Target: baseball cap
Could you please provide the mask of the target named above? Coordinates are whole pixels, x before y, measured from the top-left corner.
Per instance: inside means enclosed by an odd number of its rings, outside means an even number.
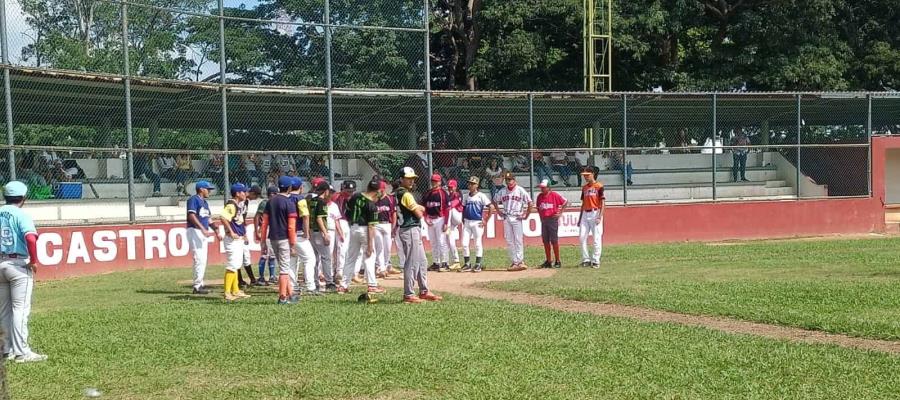
[[[538,187],[543,188],[545,188],[549,187],[549,181],[546,179],[545,179],[541,181]]]
[[[323,192],[327,190],[330,190],[331,186],[327,181],[321,180],[315,185],[315,191],[318,192]]]
[[[269,186],[267,189],[267,194],[277,194],[279,191],[278,187],[274,186]]]
[[[350,180],[346,180],[342,182],[341,188],[342,190],[347,189],[351,189],[355,190],[356,189],[356,185],[355,181]]]
[[[370,191],[377,191],[380,189],[382,182],[381,180],[373,180],[367,183],[367,190]]]
[[[515,180],[515,177],[512,172],[507,172],[503,174],[503,179],[506,180]]]
[[[593,173],[594,172],[587,168],[585,168],[579,173],[582,175],[592,175]]]
[[[480,184],[480,178],[476,176],[472,176],[468,179],[468,183],[471,184],[476,184],[476,185]]]
[[[291,187],[293,182],[293,178],[289,176],[281,176],[278,180],[278,185],[279,189],[287,189]]]
[[[292,178],[291,189],[294,190],[302,188],[303,182],[302,178],[298,177],[290,177]]]
[[[258,195],[262,193],[260,186],[255,184],[249,188],[249,192],[254,193]]]
[[[22,197],[26,196],[27,192],[27,186],[23,182],[17,181],[11,181],[4,186],[4,196],[11,197]]]
[[[232,194],[240,192],[247,192],[248,190],[247,186],[241,183],[236,183],[232,185],[231,186],[230,191]]]
[[[413,168],[409,167],[403,167],[401,170],[400,176],[403,178],[418,178]]]
[[[203,180],[202,180],[195,183],[195,190],[205,189],[212,190],[214,189],[214,187],[210,182]]]
[[[436,173],[432,175],[431,180],[433,182],[441,182],[443,178],[442,177],[441,175]]]
[[[325,181],[325,179],[321,177],[316,177],[312,179],[311,182],[312,187],[317,188],[318,188],[319,184],[320,183]]]
[[[448,183],[448,187],[452,188],[456,188],[458,187],[458,183],[457,180],[453,179],[450,179]]]

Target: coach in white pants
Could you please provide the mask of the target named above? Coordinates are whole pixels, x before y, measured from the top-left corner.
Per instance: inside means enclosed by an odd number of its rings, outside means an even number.
[[[207,199],[213,187],[208,181],[198,181],[195,185],[196,194],[187,201],[187,238],[193,261],[193,294],[209,294],[208,290],[204,286],[204,278],[207,265],[209,236],[213,234],[209,227],[210,211]]]
[[[3,339],[3,359],[13,358],[17,363],[46,361],[48,356],[33,352],[28,343],[29,330],[28,328],[37,258],[37,232],[32,219],[22,211],[27,195],[27,187],[23,182],[13,181],[5,185],[3,193],[7,205],[0,207],[0,319],[5,337]]]
[[[531,198],[527,191],[516,183],[515,177],[510,171],[503,175],[506,185],[495,195],[493,206],[499,210],[498,204],[503,207],[499,214],[504,219],[504,237],[506,241],[508,253],[511,261],[508,271],[521,271],[527,269],[524,259],[523,227],[521,223],[528,218],[531,208]]]

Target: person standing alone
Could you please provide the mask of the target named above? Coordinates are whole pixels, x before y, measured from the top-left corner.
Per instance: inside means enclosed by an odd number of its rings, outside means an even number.
[[[544,180],[539,185],[541,193],[537,196],[536,203],[539,216],[541,220],[541,232],[545,253],[545,261],[540,268],[561,268],[558,228],[559,230],[559,218],[567,202],[566,199],[557,192],[551,189],[548,181]],[[551,264],[551,247],[555,258],[555,263]]]
[[[579,218],[579,236],[582,252],[582,266],[585,267],[599,268],[602,249],[603,219],[603,212],[605,204],[604,188],[603,184],[595,180],[596,176],[593,169],[588,168],[580,173],[586,182],[583,187],[581,196],[582,206]],[[593,235],[593,254],[590,253],[588,243],[588,237]]]
[[[210,211],[207,199],[213,187],[208,181],[198,181],[195,185],[196,194],[188,199],[187,206],[187,237],[193,260],[193,294],[208,294],[209,292],[204,286],[204,279],[208,256],[208,238],[215,233],[209,229]]]
[[[18,181],[12,181],[5,185],[3,193],[6,204],[0,208],[0,319],[5,337],[3,343],[3,359],[13,359],[18,363],[41,362],[49,359],[46,355],[35,353],[28,344],[29,331],[28,327],[37,261],[37,241],[38,235],[32,218],[22,211],[27,194],[27,185]]]

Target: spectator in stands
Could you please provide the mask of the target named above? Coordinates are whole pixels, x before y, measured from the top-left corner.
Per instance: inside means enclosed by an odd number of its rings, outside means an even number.
[[[615,152],[611,155],[609,167],[612,171],[613,170],[623,171],[625,173],[626,183],[629,186],[633,184],[632,178],[633,172],[633,168],[630,160],[626,165],[623,161],[623,154],[620,152]]]
[[[552,172],[545,162],[544,159],[543,153],[538,151],[533,152],[533,157],[534,171],[537,177],[537,181],[541,181],[545,179],[545,177],[550,180],[551,185],[555,185],[558,183],[552,179]]]
[[[252,154],[242,156],[241,163],[241,169],[246,177],[246,181],[240,181],[250,183],[254,182],[258,185],[265,185],[265,175],[257,168],[257,155]]]
[[[572,173],[569,164],[569,160],[566,151],[555,151],[550,153],[550,157],[552,169],[559,174],[560,179],[561,179],[566,187],[571,186],[569,179]]]
[[[274,158],[274,162],[280,170],[282,174],[289,175],[296,172],[294,160],[290,155],[276,155]]]
[[[212,154],[202,175],[209,178],[217,188],[221,189],[224,185],[224,166],[225,160],[223,155],[219,154]]]
[[[176,161],[174,156],[170,155],[164,155],[166,156],[157,157],[156,160],[157,168],[161,177],[167,179],[171,181],[176,181]]]
[[[177,186],[177,192],[185,195],[189,195],[186,190],[186,182],[193,177],[193,169],[191,156],[187,154],[180,154],[176,156],[176,172],[175,179]]]
[[[590,153],[587,151],[576,151],[571,159],[569,163],[571,171],[582,171],[586,167],[588,167],[590,157]],[[582,185],[582,178],[580,173],[576,175],[577,180],[577,184],[580,188]]]
[[[315,159],[310,173],[312,177],[323,177],[330,180],[331,171],[328,165],[328,160],[324,156],[320,156]]]
[[[299,155],[295,157],[295,165],[297,176],[303,177],[307,179],[311,176],[312,164],[312,160],[307,156],[303,155]]]
[[[458,168],[455,164],[455,154],[450,152],[436,152],[434,155],[434,165],[442,175],[448,179],[454,179],[458,177]],[[446,141],[441,141],[436,145],[436,150],[447,150],[447,145]]]
[[[490,159],[488,165],[485,169],[484,179],[490,183],[491,198],[494,198],[497,192],[504,187],[504,183],[503,176],[505,171],[499,163],[499,159],[495,157]]]
[[[134,176],[137,178],[145,178],[153,183],[153,191],[152,196],[156,197],[160,195],[161,187],[160,175],[154,172],[152,167],[155,156],[153,154],[142,152],[136,152],[134,155]],[[144,146],[139,146],[139,148],[144,148]]]
[[[512,168],[512,172],[530,172],[530,165],[527,157],[523,154],[516,154],[510,157],[510,161]]]
[[[731,146],[739,146],[732,148],[733,158],[732,174],[733,182],[737,182],[740,174],[740,180],[744,182],[750,181],[746,177],[746,162],[749,149],[745,146],[750,146],[750,141],[741,128],[737,128],[731,142]]]
[[[272,169],[273,165],[273,157],[269,154],[262,154],[260,155],[252,155],[255,157],[254,162],[255,160],[257,170],[260,171],[260,177],[268,177]]]

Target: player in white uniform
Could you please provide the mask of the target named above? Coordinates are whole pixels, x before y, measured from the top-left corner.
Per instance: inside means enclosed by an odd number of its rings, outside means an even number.
[[[463,196],[462,201],[463,206],[462,219],[463,232],[462,237],[462,243],[464,255],[464,265],[461,272],[481,272],[483,268],[483,240],[484,228],[491,215],[491,202],[488,196],[478,190],[479,186],[480,180],[477,176],[471,176],[468,181],[468,192]],[[475,240],[475,246],[476,258],[474,266],[470,263],[470,241]]]
[[[493,207],[499,210],[498,213],[504,221],[504,237],[506,241],[508,253],[512,262],[507,271],[521,271],[528,268],[524,261],[524,250],[522,221],[527,220],[530,213],[532,204],[530,196],[526,190],[516,184],[515,176],[510,172],[506,172],[503,177],[506,184],[496,195],[493,200]],[[502,206],[501,210],[498,204]]]

